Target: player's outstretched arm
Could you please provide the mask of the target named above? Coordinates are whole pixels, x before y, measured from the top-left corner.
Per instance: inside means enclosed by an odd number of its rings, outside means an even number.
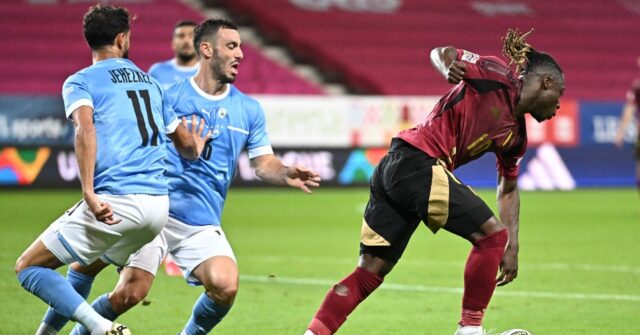
[[[188,126],[186,118],[182,117],[181,123],[174,132],[168,135],[172,140],[177,151],[184,158],[190,160],[197,160],[202,152],[207,141],[211,136],[212,132],[210,129],[204,137],[203,134],[205,127],[205,122],[202,117],[196,127],[196,116],[192,114],[191,123],[191,127]]]
[[[430,54],[430,59],[433,66],[450,84],[458,84],[463,78],[466,71],[466,65],[462,62],[457,60],[457,53],[456,49],[450,46],[439,47],[432,50]]]
[[[309,187],[318,187],[321,180],[320,176],[313,171],[303,166],[298,165],[290,166],[285,166],[279,158],[272,154],[268,154],[253,158],[251,161],[252,165],[255,169],[256,175],[264,181],[277,185],[286,185],[302,189],[306,193],[312,193]]]
[[[497,194],[497,201],[500,218],[503,224],[507,227],[509,235],[509,242],[500,265],[501,272],[498,278],[498,286],[503,286],[514,280],[517,276],[518,272],[518,262],[519,242],[518,238],[519,220],[519,210],[520,204],[519,193],[517,185],[517,179],[509,179],[499,175]]]
[[[109,204],[100,200],[94,192],[94,178],[97,146],[96,133],[93,121],[93,108],[88,106],[81,106],[72,112],[72,116],[75,129],[75,151],[78,164],[83,195],[84,200],[96,218],[98,220],[107,224],[118,224],[121,220],[114,218],[113,212]]]
[[[624,135],[626,130],[633,118],[634,113],[636,108],[633,102],[627,101],[623,109],[616,135],[614,142],[617,147],[622,147],[624,140]]]

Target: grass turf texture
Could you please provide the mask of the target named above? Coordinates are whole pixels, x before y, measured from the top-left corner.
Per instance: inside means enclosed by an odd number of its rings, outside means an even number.
[[[527,329],[538,335],[605,334],[634,335],[640,310],[640,251],[637,240],[640,233],[640,205],[634,189],[604,189],[567,192],[521,192],[520,275],[515,282],[497,290],[485,318],[486,327],[502,331],[511,328]],[[367,189],[319,189],[309,196],[293,190],[264,188],[260,189],[232,189],[224,213],[223,226],[238,258],[242,279],[235,307],[213,333],[230,335],[261,334],[301,334],[331,285],[352,271],[356,263],[361,216],[367,199]],[[463,267],[470,246],[467,242],[443,231],[434,236],[423,226],[414,235],[404,256],[379,290],[357,308],[338,334],[389,334],[426,335],[452,334],[459,318]],[[79,191],[0,191],[0,297],[0,334],[34,334],[46,305],[20,287],[13,272],[13,265],[18,256],[45,227],[79,199]],[[188,286],[180,277],[167,277],[161,270],[149,295],[150,306],[138,306],[121,318],[121,322],[130,326],[135,334],[176,334],[189,317],[192,305],[202,289]],[[108,268],[96,279],[90,300],[114,287],[117,277],[114,268]],[[495,209],[494,191],[483,191],[479,194]],[[68,325],[61,333],[68,333],[72,326]]]

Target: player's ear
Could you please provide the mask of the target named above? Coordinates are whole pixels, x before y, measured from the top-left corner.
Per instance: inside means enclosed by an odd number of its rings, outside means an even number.
[[[546,90],[550,89],[554,81],[553,78],[552,79],[550,75],[544,75],[542,81],[542,87]]]
[[[128,32],[122,32],[118,34],[117,34],[115,38],[114,45],[123,51],[125,48],[128,36]]]
[[[213,55],[213,47],[211,43],[207,42],[201,42],[199,46],[201,55],[205,58],[211,58]]]

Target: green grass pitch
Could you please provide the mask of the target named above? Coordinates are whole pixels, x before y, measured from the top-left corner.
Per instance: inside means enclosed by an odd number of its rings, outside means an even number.
[[[637,192],[632,189],[600,189],[568,192],[521,192],[521,228],[520,275],[515,282],[497,290],[485,318],[485,327],[499,331],[511,328],[527,329],[538,335],[635,334],[640,316],[640,204]],[[367,196],[367,189],[318,189],[310,196],[291,190],[264,187],[259,189],[232,189],[224,213],[223,226],[238,258],[241,275],[240,289],[234,309],[212,333],[232,335],[300,335],[331,285],[353,270],[357,260],[360,223]],[[463,267],[469,248],[468,243],[443,231],[434,236],[422,226],[413,237],[404,256],[379,290],[358,307],[338,334],[389,335],[452,335],[459,317]],[[0,191],[0,325],[0,334],[34,334],[45,309],[44,304],[19,286],[13,271],[15,259],[46,226],[79,198],[79,191],[15,191]],[[182,278],[167,276],[161,271],[149,296],[150,306],[138,306],[120,319],[137,335],[175,334],[181,329],[201,288],[187,286]],[[113,268],[108,268],[96,280],[90,299],[111,289],[118,278]],[[495,203],[493,190],[479,193],[493,208]],[[71,328],[68,324],[62,333],[67,333]]]

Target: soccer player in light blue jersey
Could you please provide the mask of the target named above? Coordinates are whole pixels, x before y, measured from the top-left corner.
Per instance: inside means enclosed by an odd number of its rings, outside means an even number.
[[[185,20],[177,23],[174,28],[171,46],[174,53],[175,57],[169,60],[153,64],[150,68],[148,73],[153,77],[160,82],[162,86],[166,89],[173,84],[183,79],[189,78],[195,75],[198,69],[199,63],[193,45],[193,30],[198,24],[192,21]]]
[[[167,133],[183,157],[194,160],[198,157],[207,138],[196,139],[195,128],[191,133],[181,124],[172,110],[164,110],[162,103],[163,93],[158,83],[127,59],[130,37],[130,16],[126,9],[119,7],[96,5],[88,11],[83,20],[84,35],[92,51],[93,64],[69,77],[63,85],[63,97],[67,117],[73,120],[76,132],[75,146],[84,198],[48,227],[17,260],[15,269],[19,281],[24,288],[44,301],[61,316],[77,321],[87,328],[92,335],[117,334],[131,334],[128,327],[114,323],[98,314],[85,300],[88,292],[77,288],[76,284],[91,279],[70,268],[67,281],[54,270],[64,264],[75,262],[82,268],[112,264],[120,266],[126,265],[131,254],[153,239],[168,221],[169,200],[167,183],[164,174],[166,170]],[[47,332],[45,324],[38,332]]]
[[[113,320],[146,297],[163,257],[169,253],[182,270],[188,284],[204,286],[205,291],[194,304],[192,315],[180,334],[207,334],[229,311],[237,294],[239,277],[235,257],[222,229],[220,219],[225,199],[241,152],[246,148],[258,176],[269,183],[299,188],[310,194],[310,188],[319,186],[320,178],[316,173],[302,166],[285,166],[273,153],[266,131],[264,113],[258,102],[233,87],[243,55],[240,46],[241,42],[236,26],[228,20],[206,20],[195,29],[194,41],[201,65],[196,75],[168,88],[164,101],[166,109],[173,109],[178,116],[203,118],[213,133],[197,162],[189,162],[179,157],[174,149],[169,148],[167,177],[169,182],[170,206],[169,222],[158,237],[141,249],[121,272],[119,281],[114,291],[95,300],[91,305],[102,315]],[[71,334],[89,334],[77,324]]]

